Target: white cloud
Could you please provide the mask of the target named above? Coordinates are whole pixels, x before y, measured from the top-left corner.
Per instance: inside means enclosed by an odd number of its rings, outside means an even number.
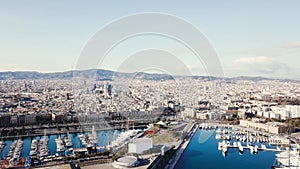
[[[240,68],[240,69],[248,72],[249,73],[260,76],[262,75],[263,76],[265,75],[270,76],[268,75],[276,76],[289,75],[290,73],[290,68],[287,64],[276,61],[275,58],[271,58],[266,56],[254,56],[250,57],[244,57],[238,58],[234,60],[235,65]]]
[[[283,44],[280,46],[284,49],[291,49],[300,48],[300,41],[293,41],[295,42],[285,43],[287,44]]]
[[[272,62],[272,59],[265,56],[257,56],[255,57],[245,57],[239,58],[235,60],[236,63],[245,64],[245,63],[248,64],[262,63],[265,64],[263,63],[268,63]]]

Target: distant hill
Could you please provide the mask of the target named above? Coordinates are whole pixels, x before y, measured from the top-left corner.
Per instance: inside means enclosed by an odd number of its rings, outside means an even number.
[[[88,70],[81,70],[69,71],[61,72],[47,73],[43,73],[31,71],[1,72],[0,73],[0,80],[24,80],[45,79],[71,79],[75,77],[93,78],[97,78],[99,80],[110,80],[114,77],[135,78],[141,79],[156,80],[160,80],[165,79],[163,80],[173,79],[173,77],[169,75],[163,74],[153,74],[141,72],[133,73],[128,73],[116,72],[108,70],[98,69],[92,69]]]
[[[261,77],[259,76],[256,77],[244,76],[237,76],[239,77],[225,78],[228,80],[234,80],[232,81],[243,80],[257,81],[270,80],[276,80],[282,82],[300,82],[299,80],[289,79],[272,78]]]
[[[147,73],[141,72],[131,73],[127,73],[117,72],[109,70],[99,69],[92,69],[88,70],[80,70],[60,72],[48,73],[43,73],[32,71],[0,72],[0,80],[23,80],[46,79],[71,79],[75,77],[94,78],[98,80],[110,80],[114,77],[131,78],[139,79],[156,80],[170,80],[175,78],[170,75],[165,74]],[[229,78],[225,78],[210,76],[192,76],[193,79],[214,80],[218,79],[222,79],[227,81],[248,80],[254,81],[269,80],[276,80],[286,82],[298,82],[300,81],[288,79],[275,79],[263,77],[254,77],[242,76]]]

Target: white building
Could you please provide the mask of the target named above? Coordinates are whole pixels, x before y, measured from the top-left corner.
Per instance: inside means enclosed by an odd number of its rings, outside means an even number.
[[[263,113],[263,117],[268,118],[270,118],[270,112],[266,111],[264,112]]]
[[[290,118],[296,118],[300,117],[300,106],[298,105],[286,105],[285,108],[288,113],[290,113]]]
[[[187,117],[191,117],[192,118],[196,117],[196,114],[194,110],[190,108],[185,108],[185,110],[181,112],[181,114],[183,118]]]
[[[263,116],[263,111],[258,111],[257,114],[257,116]]]
[[[209,119],[209,117],[208,113],[207,113],[200,112],[196,113],[196,118],[201,120],[205,120]]]
[[[135,139],[132,141],[133,142],[128,144],[128,151],[129,153],[133,153],[142,154],[143,152],[144,151],[152,148],[153,146],[152,138],[137,138],[139,139]]]
[[[270,114],[270,118],[279,119],[280,119],[280,114],[275,112],[270,112],[269,116]]]

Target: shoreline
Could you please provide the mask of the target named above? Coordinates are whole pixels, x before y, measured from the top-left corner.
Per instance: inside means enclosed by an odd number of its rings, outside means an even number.
[[[180,143],[176,149],[176,154],[171,158],[169,162],[165,167],[165,169],[174,169],[183,153],[193,137],[196,132],[198,128],[198,125],[196,123],[192,123],[191,127],[187,130],[187,133],[184,138]]]

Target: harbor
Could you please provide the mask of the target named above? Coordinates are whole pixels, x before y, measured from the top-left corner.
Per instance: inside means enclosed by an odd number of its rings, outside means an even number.
[[[286,142],[286,137],[263,132],[258,132],[251,129],[243,128],[239,126],[216,124],[199,124],[199,126],[189,143],[180,156],[180,158],[176,162],[175,169],[186,168],[205,168],[209,167],[214,168],[241,168],[242,165],[245,169],[264,168],[268,169],[275,168],[290,168],[298,169],[300,162],[299,149],[299,145],[292,142]],[[214,157],[215,164],[208,164],[207,162],[212,157]]]
[[[137,135],[141,131],[143,131],[139,129],[135,130],[118,130],[96,131],[93,126],[92,131],[88,132],[80,133],[69,133],[53,135],[45,135],[33,137],[29,137],[16,139],[5,139],[0,142],[1,153],[0,168],[10,168],[14,167],[21,168],[25,168],[37,166],[44,166],[62,164],[70,162],[70,160],[75,159],[83,155],[87,154],[94,153],[94,157],[87,158],[89,159],[96,159],[107,158],[109,154],[105,152],[108,150],[115,149],[122,146],[131,138]],[[98,156],[95,154],[99,154]]]
[[[251,153],[251,154],[255,154],[259,151],[265,151],[280,152],[284,149],[280,147],[282,147],[290,145],[290,140],[284,137],[275,136],[268,133],[259,132],[255,131],[251,131],[239,127],[233,126],[229,128],[228,127],[224,128],[220,127],[216,130],[215,140],[222,140],[224,141],[218,142],[218,150],[222,151],[223,155],[225,156],[229,148],[231,148],[238,149],[241,154],[244,150],[248,148]],[[275,148],[267,148],[266,144],[278,146]]]
[[[191,169],[212,168],[221,168],[228,169],[237,168],[256,169],[254,168],[270,169],[274,163],[275,157],[276,152],[269,152],[263,151],[256,154],[251,154],[249,149],[245,149],[242,155],[237,151],[233,149],[228,149],[225,156],[222,151],[218,150],[218,140],[215,139],[215,134],[216,134],[214,129],[204,130],[198,129],[176,165],[175,169],[187,168]],[[212,163],[208,162],[213,158],[214,162]],[[269,148],[275,148],[274,146]],[[255,161],[255,163],[252,162]]]

